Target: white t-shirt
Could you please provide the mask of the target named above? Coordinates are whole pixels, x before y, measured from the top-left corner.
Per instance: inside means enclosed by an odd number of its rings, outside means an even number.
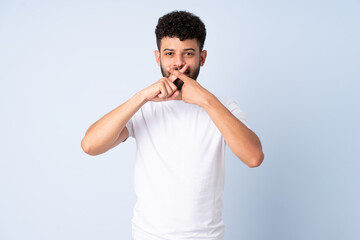
[[[134,180],[134,185],[137,201],[133,211],[132,226],[133,240],[178,240],[182,239],[193,240],[205,239],[210,240],[224,240],[224,224],[222,218],[222,195],[224,186],[225,162],[224,156],[226,143],[220,132],[204,109],[194,104],[189,104],[179,100],[172,100],[163,102],[149,102],[143,105],[129,121],[126,125],[130,136],[135,138],[137,147]],[[232,113],[246,125],[246,120],[243,113],[234,101],[219,99]]]

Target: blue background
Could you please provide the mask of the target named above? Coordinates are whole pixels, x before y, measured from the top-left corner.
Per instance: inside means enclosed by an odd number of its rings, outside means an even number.
[[[234,98],[245,113],[249,124],[262,141],[265,159],[259,168],[248,168],[227,149],[224,200],[225,239],[274,240],[334,239],[351,240],[360,239],[359,218],[360,187],[358,150],[359,144],[359,111],[360,43],[359,22],[360,3],[356,1],[187,1],[88,1],[82,0],[60,1],[13,1],[1,0],[0,5],[0,240],[131,239],[131,225],[132,209],[136,200],[133,188],[133,175],[135,156],[135,143],[133,139],[104,154],[95,157],[84,154],[79,144],[89,126],[138,91],[158,80],[162,76],[153,56],[156,47],[154,30],[159,17],[173,10],[187,10],[196,14],[205,22],[208,33],[204,48],[208,50],[208,58],[197,80],[214,95]]]

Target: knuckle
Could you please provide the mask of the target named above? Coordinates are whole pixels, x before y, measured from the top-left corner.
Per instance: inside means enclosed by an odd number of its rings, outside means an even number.
[[[162,77],[158,82],[158,83],[162,84],[167,81],[167,78],[166,77]]]

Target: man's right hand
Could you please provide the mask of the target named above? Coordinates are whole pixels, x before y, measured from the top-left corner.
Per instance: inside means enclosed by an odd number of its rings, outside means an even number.
[[[128,129],[126,128],[126,124],[137,111],[148,101],[166,101],[175,99],[180,93],[175,84],[173,82],[178,78],[172,74],[168,78],[164,77],[148,87],[140,91],[127,101],[107,114],[90,126],[81,142],[81,146],[84,151],[90,155],[98,155],[103,153],[114,147],[125,140],[129,135]],[[186,65],[179,71],[183,73],[187,69]]]
[[[146,99],[148,101],[157,101],[155,102],[161,101],[165,101],[172,100],[178,96],[179,92],[177,89],[176,85],[169,78],[163,77],[158,81],[141,91],[143,95]],[[174,80],[175,81],[176,77]]]
[[[177,87],[173,82],[178,78],[174,75],[170,75],[169,77],[164,77],[162,78],[158,81],[146,88],[141,91],[140,91],[143,97],[148,101],[157,101],[155,102],[173,100],[180,94],[180,92],[177,88]],[[184,73],[187,69],[187,65],[180,70],[180,72]]]

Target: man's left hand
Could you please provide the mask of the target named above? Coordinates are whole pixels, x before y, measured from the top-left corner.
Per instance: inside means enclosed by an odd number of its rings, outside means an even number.
[[[198,83],[197,81],[187,76],[183,73],[178,70],[173,69],[169,67],[166,69],[169,71],[171,75],[175,75],[178,78],[184,82],[184,83],[181,90],[182,100],[187,103],[196,104],[200,106],[204,106],[202,105],[206,103],[207,98],[211,96],[212,94]],[[186,65],[182,68],[183,72],[185,72],[188,67],[187,63]]]

